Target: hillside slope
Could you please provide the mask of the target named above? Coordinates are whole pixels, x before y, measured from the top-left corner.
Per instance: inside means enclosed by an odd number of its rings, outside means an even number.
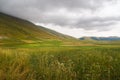
[[[28,21],[24,20],[11,16],[1,13],[0,14],[0,41],[1,45],[3,43],[11,42],[9,43],[13,42],[17,42],[19,43],[24,42],[22,43],[26,42],[30,42],[29,40],[33,41],[38,40],[62,40],[60,41],[69,40],[76,40],[75,38],[65,35],[62,34],[46,28],[39,26],[37,26],[32,23]]]

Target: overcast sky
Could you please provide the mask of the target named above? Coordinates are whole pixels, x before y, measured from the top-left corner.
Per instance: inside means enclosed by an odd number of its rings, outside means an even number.
[[[3,12],[14,16],[28,20],[38,25],[41,25],[46,27],[57,31],[62,33],[70,35],[75,37],[88,36],[120,36],[120,0],[0,0],[0,12]]]

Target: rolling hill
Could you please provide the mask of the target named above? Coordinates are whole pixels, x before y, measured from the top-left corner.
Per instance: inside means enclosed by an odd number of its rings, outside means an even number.
[[[78,40],[70,36],[62,34],[52,30],[45,28],[41,26],[37,26],[30,22],[29,21],[17,18],[3,13],[0,13],[0,44],[15,43],[33,43],[38,41],[38,42],[46,40],[50,40],[65,41]]]

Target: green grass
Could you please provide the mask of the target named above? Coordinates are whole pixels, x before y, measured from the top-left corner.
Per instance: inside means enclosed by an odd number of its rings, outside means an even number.
[[[110,47],[105,47],[97,46],[99,47],[91,46],[86,46],[82,47],[49,47],[29,48],[0,48],[0,80],[120,80],[120,47],[116,47],[108,46]]]

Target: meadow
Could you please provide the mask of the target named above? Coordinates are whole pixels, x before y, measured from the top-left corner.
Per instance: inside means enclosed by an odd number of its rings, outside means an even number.
[[[26,20],[20,19],[0,12],[0,80],[120,80],[120,41],[108,41],[94,40],[90,38],[88,38],[84,40],[80,40],[70,36],[63,34],[60,33],[41,26],[36,25]]]
[[[6,48],[4,47],[0,48],[0,80],[120,80],[120,47],[114,47],[110,46],[105,47],[101,46],[91,46],[71,47],[63,47],[57,46],[59,47],[47,47],[27,48]]]

